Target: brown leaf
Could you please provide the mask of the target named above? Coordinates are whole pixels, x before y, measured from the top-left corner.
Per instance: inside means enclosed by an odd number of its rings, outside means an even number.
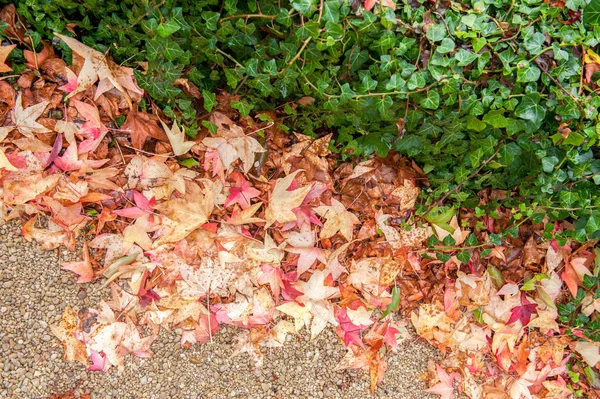
[[[5,117],[8,113],[14,106],[15,102],[15,91],[9,83],[5,81],[0,81],[0,121],[4,120]]]
[[[12,68],[5,64],[6,60],[6,59],[10,53],[16,46],[15,44],[11,45],[5,46],[0,46],[0,73],[8,72],[12,71]]]
[[[75,338],[78,320],[75,311],[69,306],[67,306],[63,315],[63,318],[58,326],[53,325],[51,328],[52,333],[63,343],[65,354],[65,360],[72,361],[76,360],[87,366],[88,362],[88,358],[85,345]]]
[[[0,12],[0,20],[8,25],[5,32],[8,36],[13,38],[21,42],[29,42],[29,38],[25,36],[26,31],[23,25],[19,21],[19,17],[15,7],[12,3],[3,8]]]
[[[121,129],[129,132],[132,144],[135,148],[142,149],[145,142],[149,136],[158,140],[168,142],[169,140],[162,128],[158,124],[158,118],[148,113],[136,111],[131,111],[128,115],[126,120]]]
[[[534,236],[531,236],[523,248],[523,266],[539,265],[543,256],[540,250],[539,251],[536,242]]]

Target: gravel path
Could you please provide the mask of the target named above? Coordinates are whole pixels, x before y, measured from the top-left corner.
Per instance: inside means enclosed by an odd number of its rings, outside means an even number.
[[[125,372],[121,374],[114,368],[107,373],[87,372],[80,363],[64,363],[61,345],[51,332],[49,326],[60,321],[64,308],[69,305],[76,309],[97,304],[103,292],[99,288],[102,283],[77,285],[74,274],[59,270],[59,261],[73,260],[77,255],[59,251],[42,251],[37,245],[28,243],[20,236],[16,224],[0,226],[0,398],[41,398],[78,387],[95,398],[256,398],[370,398],[367,373],[352,370],[332,371],[346,351],[338,343],[334,331],[325,331],[312,343],[306,335],[299,335],[282,348],[271,349],[265,354],[265,368],[256,369],[246,354],[231,357],[235,344],[234,337],[239,330],[227,327],[214,337],[213,342],[195,346],[188,350],[180,349],[176,334],[163,331],[152,347],[155,353],[152,359],[127,358]],[[426,369],[427,359],[438,357],[438,353],[429,345],[410,340],[402,345],[400,352],[389,359],[389,369],[377,392],[377,398],[437,398],[422,392],[423,386],[416,376]]]

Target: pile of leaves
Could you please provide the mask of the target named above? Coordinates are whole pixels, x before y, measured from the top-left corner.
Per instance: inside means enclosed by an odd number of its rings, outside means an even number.
[[[447,398],[459,391],[472,398],[555,398],[588,395],[600,387],[597,364],[600,360],[600,254],[592,245],[568,238],[578,227],[525,207],[515,210],[497,205],[512,193],[496,189],[479,190],[476,209],[430,208],[425,218],[416,215],[421,190],[429,187],[431,180],[416,163],[391,150],[384,159],[376,155],[350,162],[332,151],[333,132],[315,137],[299,133],[287,134],[277,122],[282,111],[265,111],[250,115],[231,106],[245,101],[239,94],[220,92],[193,139],[139,88],[132,69],[116,64],[109,56],[59,32],[54,36],[73,51],[69,65],[45,42],[40,53],[29,49],[33,39],[17,24],[15,10],[7,6],[0,15],[14,44],[1,46],[0,70],[10,74],[12,67],[3,62],[18,46],[26,63],[20,74],[0,81],[0,221],[23,220],[23,235],[48,250],[63,247],[74,250],[79,239],[83,241],[82,260],[61,264],[83,284],[99,279],[111,290],[111,299],[92,308],[66,309],[61,323],[51,330],[62,341],[66,359],[81,362],[90,370],[106,372],[110,367],[124,368],[126,356],[151,357],[151,345],[163,328],[178,331],[182,347],[206,342],[225,324],[240,327],[236,352],[249,354],[259,366],[263,360],[261,348],[282,346],[287,336],[308,328],[313,338],[330,325],[348,351],[338,368],[366,369],[370,375],[372,393],[385,374],[387,356],[407,335],[401,316],[408,316],[417,333],[444,352],[444,360],[430,366],[430,391]],[[301,108],[307,100],[292,104]]]
[[[228,101],[244,116],[266,109],[281,109],[278,123],[312,137],[333,133],[331,149],[345,157],[387,154],[391,148],[414,159],[430,177],[419,214],[441,198],[451,199],[456,206],[476,207],[481,188],[515,190],[482,210],[492,215],[499,203],[512,209],[522,204],[557,221],[572,217],[579,221],[566,237],[582,241],[600,238],[600,162],[598,158],[598,85],[596,72],[600,70],[600,58],[594,52],[599,40],[597,2],[588,0],[494,1],[341,0],[225,1],[212,0],[185,2],[174,0],[103,2],[92,0],[64,0],[47,2],[21,0],[14,2],[23,19],[17,29],[28,22],[35,28],[28,32],[38,52],[41,48],[41,39],[55,40],[54,31],[66,35],[77,34],[85,44],[113,55],[118,61],[134,68],[139,83],[168,115],[186,126],[187,134],[194,137],[201,127],[208,124],[207,115],[217,104],[214,91],[223,89],[245,96]],[[59,43],[67,55],[70,49]]]

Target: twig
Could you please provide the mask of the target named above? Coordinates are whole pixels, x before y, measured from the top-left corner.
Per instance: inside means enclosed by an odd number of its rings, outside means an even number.
[[[580,115],[580,120],[582,119],[585,114],[584,110],[579,100],[575,97],[568,91],[552,76],[548,73],[542,65],[540,61],[539,62],[536,57],[535,62],[536,64],[544,74],[568,96],[575,102],[579,109],[581,114]]]
[[[124,145],[123,146],[125,147],[133,150],[139,152],[149,155],[154,156],[168,158],[174,158],[177,156],[173,155],[166,155],[153,153],[139,149],[136,148],[132,146]]]
[[[279,72],[280,75],[284,74],[298,59],[301,55],[312,39],[312,36],[309,36],[308,38],[304,40],[303,44],[295,56],[289,61],[287,66]],[[320,24],[322,16],[323,10],[323,6],[324,0],[320,0],[319,11],[319,15],[316,23]]]
[[[585,53],[585,49],[583,43],[581,46],[582,53],[581,58],[582,56],[582,65],[580,73],[580,83],[578,91],[578,95],[581,96],[583,88],[583,76],[585,69],[585,64],[583,60]]]
[[[118,32],[131,29],[153,12],[164,5],[166,2],[166,0],[162,0],[161,2],[157,4],[149,10],[144,14],[137,18],[133,23],[126,27],[116,28],[114,28],[108,25],[106,25],[107,30],[112,30]]]
[[[431,204],[427,210],[422,216],[423,218],[427,215],[432,211],[435,206],[440,205],[452,194],[458,190],[463,186],[465,182],[469,181],[472,177],[476,176],[481,170],[484,167],[496,157],[499,152],[501,148],[501,144],[503,144],[504,140],[502,140],[498,143],[498,147],[494,153],[480,165],[478,169],[473,172],[468,176],[460,183],[447,193],[439,200]]]
[[[395,91],[383,93],[380,92],[374,93],[359,94],[352,97],[353,99],[373,97],[389,96],[394,95],[409,95],[426,91],[435,86],[439,84],[443,79],[447,78],[447,76],[443,75],[438,82],[434,82],[427,86],[422,88],[411,91]],[[342,97],[339,95],[325,95],[329,98],[337,98]]]
[[[576,211],[586,209],[595,209],[600,208],[600,206],[590,206],[574,208],[564,207],[563,207],[543,206],[542,208],[552,209],[553,210],[572,211]]]
[[[583,182],[595,177],[596,176],[600,175],[600,171],[595,173],[591,174],[579,179],[575,181],[565,183],[558,185],[552,187],[553,191],[567,186],[572,186],[579,183]]]
[[[397,23],[401,24],[401,25],[410,30],[414,32],[416,29],[400,19],[401,18],[396,18]]]
[[[116,144],[118,150],[120,154],[122,159],[123,165],[127,165],[126,161],[123,154],[121,147],[117,139],[117,138],[113,137],[115,136],[111,134],[111,138],[113,139]]]
[[[239,15],[234,15],[223,18],[219,20],[219,23],[223,23],[225,21],[238,18],[245,18],[243,19],[255,18],[268,19],[272,20],[276,18],[276,16],[274,15],[254,14],[237,14]]]
[[[224,52],[217,47],[215,50],[216,52],[221,54],[232,61],[239,67],[243,67],[243,65],[241,64],[234,58],[230,55]]]

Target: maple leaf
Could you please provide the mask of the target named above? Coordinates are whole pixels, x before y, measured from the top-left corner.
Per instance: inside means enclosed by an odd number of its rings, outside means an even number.
[[[157,123],[157,118],[153,115],[145,112],[131,111],[127,114],[127,117],[120,129],[128,132],[130,136],[132,145],[136,148],[142,149],[147,138],[150,137],[154,138],[160,141],[168,141],[169,139],[164,130],[159,127]]]
[[[305,197],[310,190],[312,185],[305,186],[294,190],[288,190],[294,179],[301,170],[298,170],[285,177],[278,179],[276,182],[272,192],[269,204],[265,212],[266,224],[265,228],[267,228],[277,221],[281,223],[296,221],[297,217],[292,210],[302,204]]]
[[[43,101],[37,104],[31,106],[23,110],[21,93],[18,94],[13,111],[13,116],[12,118],[13,122],[20,133],[27,137],[31,137],[36,133],[47,133],[51,131],[36,121],[43,113],[46,107],[49,103],[48,101]]]
[[[511,311],[511,315],[506,324],[510,324],[518,320],[521,321],[522,325],[525,326],[530,322],[532,314],[537,314],[537,303],[532,303],[528,300],[523,292],[521,294],[521,305],[513,308]]]
[[[90,281],[93,279],[94,273],[91,265],[88,247],[88,243],[84,242],[83,249],[83,260],[79,261],[71,262],[63,262],[61,265],[61,269],[71,271],[79,276],[77,283],[85,283]]]
[[[584,360],[589,366],[594,367],[600,362],[600,342],[575,342],[575,350],[581,355]]]
[[[133,72],[130,68],[121,67],[108,60],[104,54],[85,45],[75,39],[57,33],[53,33],[62,40],[76,53],[86,59],[77,79],[77,88],[69,94],[67,98],[73,97],[76,93],[86,90],[100,79],[94,99],[97,100],[100,95],[114,87],[123,94],[131,106],[131,100],[127,90],[141,95],[143,92],[135,83],[132,78]]]
[[[347,211],[345,206],[340,202],[332,198],[331,202],[332,206],[320,206],[315,208],[316,213],[323,217],[325,217],[326,221],[320,233],[320,238],[329,238],[336,234],[338,230],[347,241],[352,241],[352,236],[354,225],[360,223],[359,219],[352,213]]]
[[[24,204],[34,199],[39,195],[43,194],[55,188],[61,178],[60,174],[49,175],[43,178],[41,174],[32,174],[21,180],[4,181],[4,201],[9,204]]]
[[[456,377],[454,372],[450,375],[441,367],[436,363],[436,373],[438,377],[439,381],[437,384],[430,388],[423,391],[425,392],[440,395],[440,399],[452,399],[454,396],[454,389],[453,382]]]
[[[592,275],[585,263],[588,260],[584,257],[577,257],[565,262],[565,268],[563,273],[561,273],[561,278],[566,284],[569,290],[573,297],[577,297],[578,286],[581,286],[583,282],[583,278],[586,274],[590,276]]]
[[[254,204],[248,208],[242,211],[234,210],[230,217],[226,217],[226,222],[233,225],[242,225],[246,224],[264,222],[264,219],[252,217],[262,205],[262,201]]]
[[[361,305],[362,310],[358,309],[353,311],[351,308],[341,308],[337,313],[337,317],[339,324],[339,326],[336,331],[340,337],[343,337],[345,346],[348,347],[353,344],[361,347],[365,346],[360,337],[360,333],[368,328],[374,322],[367,316],[367,321],[366,321],[364,315],[366,311],[365,307]],[[360,322],[367,322],[369,324],[360,324]],[[353,317],[357,324],[352,321]]]
[[[229,188],[229,195],[225,202],[225,207],[238,203],[243,209],[250,207],[250,200],[257,197],[261,194],[260,191],[252,187],[248,181],[238,172],[234,171],[231,176],[235,181],[235,186]]]
[[[307,282],[299,281],[294,286],[304,294],[296,299],[303,304],[310,301],[316,302],[335,297],[339,295],[339,288],[324,285],[326,274],[319,270],[315,270]]]
[[[311,339],[313,339],[319,335],[326,327],[329,323],[334,326],[338,326],[339,324],[335,318],[334,312],[334,308],[332,303],[327,301],[321,301],[323,302],[313,304],[310,310],[311,314],[313,315],[313,319],[311,325]]]
[[[6,59],[10,53],[16,46],[16,44],[11,44],[13,45],[4,46],[0,46],[0,73],[3,73],[12,71],[12,68],[7,65],[6,64]]]
[[[54,325],[50,326],[52,333],[62,342],[64,350],[64,358],[68,361],[78,361],[87,366],[88,360],[85,344],[77,339],[75,337],[78,321],[75,311],[69,306],[66,306],[63,316],[58,326]]]
[[[90,350],[91,354],[91,358],[92,364],[88,366],[87,370],[92,371],[101,371],[105,374],[108,369],[108,365],[109,366],[105,360],[105,356],[103,353],[99,353],[93,350]]]
[[[371,395],[375,397],[375,389],[377,384],[381,382],[384,373],[387,367],[387,363],[384,358],[381,357],[378,350],[374,348],[366,348],[354,346],[349,348],[346,354],[334,370],[339,370],[347,368],[360,369],[368,369],[370,376],[370,383]]]
[[[176,121],[174,121],[173,125],[170,129],[161,119],[161,123],[176,156],[182,155],[188,152],[196,143],[193,141],[185,141],[185,129],[180,129],[178,126]]]
[[[36,52],[28,50],[23,50],[23,55],[26,60],[26,64],[29,69],[40,69],[45,62],[50,59],[54,58],[54,51],[52,47],[46,42],[42,42],[44,47],[41,52]]]
[[[322,249],[314,247],[300,248],[296,248],[288,247],[285,251],[292,253],[300,255],[297,262],[298,267],[297,272],[299,276],[311,268],[314,264],[317,259],[322,263],[326,263],[327,259],[325,253]]]
[[[38,215],[36,215],[23,225],[21,232],[22,232],[23,236],[27,241],[31,241],[34,239],[41,244],[42,249],[47,250],[55,249],[62,245],[68,248],[74,248],[75,244],[72,239],[72,235],[70,235],[63,229],[53,223],[49,224],[47,229],[35,228],[35,222],[37,221]]]
[[[305,171],[306,180],[312,182],[316,181],[324,183],[327,186],[334,186],[330,172],[332,164],[328,158],[331,153],[328,147],[332,137],[332,133],[316,139],[312,137],[297,133],[293,133],[296,137],[296,143],[292,145],[290,150],[283,153],[281,157],[281,162],[285,173],[288,174],[293,170],[302,169]]]
[[[203,191],[197,184],[190,182],[186,182],[186,193],[185,197],[168,200],[156,206],[155,209],[176,223],[172,227],[171,232],[160,239],[165,242],[177,242],[208,221],[208,218],[212,212],[214,206],[214,202],[212,193]]]
[[[235,124],[228,118],[224,115],[218,112],[214,112],[211,116],[211,122],[218,126],[217,137],[206,137],[202,142],[205,146],[216,150],[225,169],[230,169],[232,163],[238,159],[242,161],[243,170],[245,174],[251,169],[254,163],[255,153],[266,151],[257,140],[252,137],[246,135],[241,127]]]
[[[6,157],[4,148],[0,147],[0,169],[4,169],[7,171],[19,171],[16,167],[11,164],[7,157]]]
[[[98,108],[92,105],[76,100],[71,100],[71,101],[81,116],[85,118],[88,121],[82,125],[79,133],[87,136],[86,140],[80,143],[79,148],[78,147],[80,153],[87,153],[95,150],[108,132],[108,128],[102,123],[99,113]]]
[[[572,393],[567,384],[565,380],[559,375],[556,380],[547,381],[543,381],[542,384],[548,392],[545,398],[560,399],[567,399],[572,397]]]
[[[149,200],[142,194],[136,190],[132,190],[135,206],[123,209],[118,209],[112,212],[119,216],[136,219],[140,217],[149,215],[153,212],[153,208],[156,204],[155,197]]]
[[[118,368],[123,370],[123,355],[120,349],[120,345],[127,330],[127,324],[122,322],[114,322],[101,327],[96,331],[89,344],[89,348],[99,353],[104,353],[106,359],[111,365],[120,367]]]
[[[313,305],[309,303],[304,306],[295,302],[291,301],[292,302],[287,302],[277,307],[276,309],[294,318],[294,323],[296,332],[299,332],[304,325],[309,326],[312,316],[310,309]]]
[[[278,302],[281,289],[283,285],[282,276],[283,271],[279,268],[268,265],[261,265],[262,274],[259,276],[258,281],[259,284],[269,284],[274,296],[276,302]]]
[[[137,219],[135,223],[126,227],[123,231],[123,254],[131,248],[134,243],[138,245],[145,250],[150,250],[152,246],[152,241],[147,234],[150,230],[150,229],[145,228],[142,217],[141,219]]]

